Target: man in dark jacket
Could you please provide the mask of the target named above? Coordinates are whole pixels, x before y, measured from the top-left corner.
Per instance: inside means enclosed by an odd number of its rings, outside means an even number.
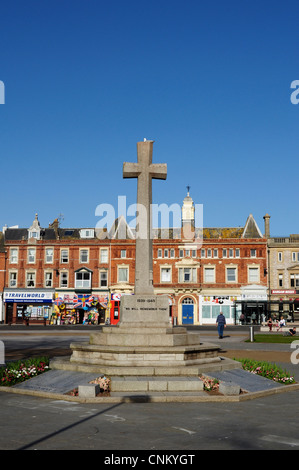
[[[223,331],[225,326],[226,328],[226,321],[225,317],[221,311],[220,313],[217,317],[216,322],[217,325],[219,338],[222,339],[223,337]]]

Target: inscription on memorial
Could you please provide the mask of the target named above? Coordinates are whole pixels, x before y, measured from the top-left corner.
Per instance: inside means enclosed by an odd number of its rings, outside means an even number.
[[[136,299],[137,305],[135,306],[125,306],[124,309],[126,311],[168,311],[167,307],[157,306],[153,304],[157,304],[156,300],[158,299],[154,298],[148,298],[146,299],[137,297]]]

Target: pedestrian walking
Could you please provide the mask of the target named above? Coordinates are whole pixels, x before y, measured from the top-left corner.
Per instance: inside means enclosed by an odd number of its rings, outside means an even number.
[[[223,337],[224,326],[225,328],[226,326],[226,319],[222,312],[220,312],[220,313],[217,317],[216,321],[218,332],[219,338],[222,339]]]

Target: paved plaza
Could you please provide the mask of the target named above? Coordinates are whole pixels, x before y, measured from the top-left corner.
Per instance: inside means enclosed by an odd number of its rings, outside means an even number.
[[[101,458],[111,458],[113,450],[115,456],[117,451],[129,453],[143,451],[142,456],[163,454],[168,451],[195,455],[194,459],[199,458],[197,451],[205,449],[210,450],[246,450],[250,449],[285,450],[297,450],[299,446],[299,412],[296,404],[299,398],[299,389],[284,393],[270,393],[255,399],[237,402],[224,401],[155,403],[144,402],[140,403],[119,401],[115,403],[83,403],[58,399],[53,396],[46,398],[37,395],[6,392],[1,394],[0,407],[1,420],[0,449],[35,449],[39,450],[78,449],[92,449],[101,450]],[[221,341],[222,352],[229,355],[230,351],[237,351],[245,357],[253,353],[261,357],[265,354],[272,355],[276,363],[279,358],[284,359],[280,364],[293,374],[299,382],[298,365],[290,363],[290,345],[249,343],[243,341],[249,336],[245,330],[228,329],[223,340],[217,340],[214,329],[202,329],[202,340]],[[35,332],[32,337],[36,342],[40,346],[39,333]],[[69,341],[70,331],[65,334],[64,341]],[[140,459],[136,466],[145,464]],[[25,427],[20,427],[20,423],[26,423]],[[77,339],[82,340],[81,332]]]

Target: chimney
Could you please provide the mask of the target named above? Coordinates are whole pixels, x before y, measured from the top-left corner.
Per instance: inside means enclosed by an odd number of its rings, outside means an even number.
[[[262,218],[264,218],[265,224],[265,235],[264,233],[265,238],[270,238],[270,216],[271,215],[267,214]]]

